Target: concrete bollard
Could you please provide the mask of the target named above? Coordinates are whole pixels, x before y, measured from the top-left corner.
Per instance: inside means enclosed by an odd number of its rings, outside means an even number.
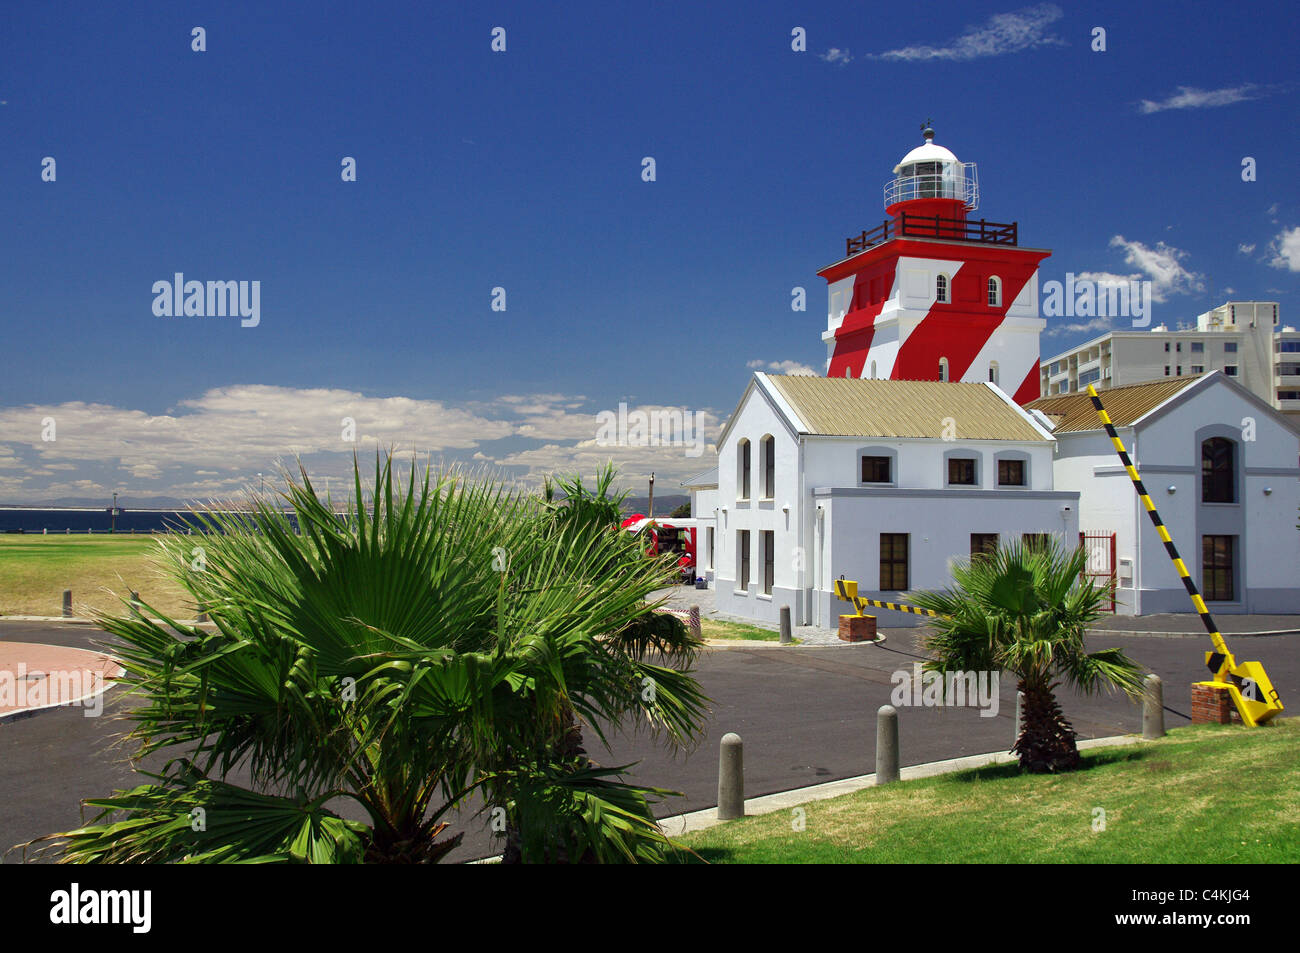
[[[1143,710],[1143,738],[1147,740],[1159,739],[1165,736],[1163,693],[1162,681],[1158,675],[1152,673],[1147,676],[1144,683]]]
[[[689,606],[688,617],[688,626],[691,634],[694,639],[698,640],[702,638],[702,631],[699,605]]]
[[[1024,695],[1023,691],[1017,691],[1016,697],[1014,729],[1013,732],[1013,748],[1019,740],[1023,724],[1023,715]]]
[[[728,820],[744,817],[743,744],[741,737],[734,733],[727,733],[721,740],[720,748],[717,816],[718,820]]]
[[[64,589],[62,599],[62,617],[69,618],[73,616],[72,603],[72,589]]]
[[[130,614],[133,619],[138,619],[142,618],[140,611],[139,593],[135,591],[131,591],[130,596]]]
[[[877,731],[875,784],[880,785],[896,781],[900,779],[899,756],[898,712],[892,705],[885,705],[878,708]]]
[[[792,642],[791,621],[791,611],[789,605],[780,607],[780,644],[789,644]]]

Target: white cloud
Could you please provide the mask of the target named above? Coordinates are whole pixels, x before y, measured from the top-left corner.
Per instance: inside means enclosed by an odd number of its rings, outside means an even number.
[[[376,397],[339,389],[298,389],[260,384],[214,388],[162,415],[113,405],[72,402],[0,408],[0,495],[9,500],[98,495],[122,487],[137,495],[171,495],[192,498],[228,497],[264,472],[269,482],[278,462],[302,456],[313,476],[341,478],[350,472],[353,451],[365,458],[380,447],[408,459],[414,454],[530,468],[519,479],[536,483],[545,471],[532,469],[550,458],[571,469],[600,455],[581,446],[593,443],[600,428],[597,412],[585,408],[586,398],[560,394],[509,395],[488,401],[459,404],[397,396]],[[682,455],[682,447],[651,447],[643,460],[648,464]],[[54,417],[57,440],[41,440],[45,417]],[[355,420],[355,443],[343,440],[343,418]],[[697,421],[695,409],[633,406],[630,410],[676,410]],[[527,441],[550,444],[548,453],[527,456]],[[491,442],[514,437],[516,445],[493,453]],[[598,448],[605,457],[623,455],[619,448]],[[704,468],[693,458],[683,466],[692,473]],[[67,471],[53,484],[54,470]]]
[[[1300,271],[1300,226],[1288,230],[1284,230],[1276,236],[1270,244],[1268,250],[1271,257],[1268,264],[1274,267],[1294,272]]]
[[[1110,317],[1098,317],[1088,321],[1064,325],[1054,325],[1044,332],[1047,337],[1077,333],[1110,330],[1112,326]]]
[[[778,374],[802,376],[821,376],[819,372],[805,364],[793,360],[773,361],[764,361],[760,359],[748,361],[746,366],[751,369],[760,369]]]
[[[1221,106],[1260,98],[1270,91],[1251,82],[1233,87],[1227,87],[1214,90],[1202,90],[1194,87],[1178,86],[1178,92],[1160,101],[1145,99],[1140,102],[1138,108],[1141,113],[1148,114],[1175,109],[1189,109]]]
[[[1018,52],[1046,45],[1064,45],[1060,38],[1048,32],[1048,27],[1063,16],[1061,9],[1054,4],[1046,3],[1009,13],[996,14],[980,25],[967,27],[964,32],[940,46],[915,45],[887,51],[873,56],[876,59],[910,61],[948,60],[953,61],[966,61]]]
[[[1126,264],[1136,268],[1152,282],[1152,299],[1157,302],[1164,302],[1170,295],[1199,293],[1205,291],[1204,276],[1184,267],[1180,262],[1189,256],[1187,252],[1159,241],[1153,248],[1140,242],[1126,240],[1122,235],[1114,235],[1109,245],[1124,249]]]
[[[853,57],[847,49],[843,49],[832,47],[823,54],[819,54],[819,58],[826,62],[843,66],[852,61]]]
[[[1238,253],[1245,255],[1249,255],[1253,253],[1257,247],[1255,243],[1240,243],[1238,246]]]

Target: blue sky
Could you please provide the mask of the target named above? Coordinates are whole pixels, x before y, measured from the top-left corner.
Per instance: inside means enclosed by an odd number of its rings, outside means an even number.
[[[7,11],[0,46],[0,154],[4,367],[0,375],[0,503],[112,493],[222,496],[297,452],[323,473],[343,472],[352,451],[380,444],[503,468],[528,480],[614,458],[634,486],[653,468],[666,483],[709,465],[681,448],[594,446],[598,411],[664,405],[720,417],[731,411],[754,365],[824,367],[825,285],[814,272],[842,256],[843,238],[882,220],[881,187],[932,116],[939,142],[980,167],[982,217],[1020,223],[1021,244],[1054,249],[1040,276],[1106,272],[1155,280],[1155,323],[1186,321],[1229,298],[1277,300],[1291,324],[1300,258],[1293,12],[1282,2],[1215,8],[1177,4],[1018,5],[1014,2],[880,6],[875,4],[318,4],[165,3],[24,5]],[[260,281],[260,324],[242,328],[237,317],[156,317],[152,285],[178,272],[190,279]],[[1049,325],[1044,355],[1101,332],[1064,317]],[[808,289],[808,311],[790,310],[793,287]],[[341,440],[342,416],[357,420],[357,443]],[[342,157],[356,158],[357,182],[341,181]],[[1245,156],[1256,159],[1257,181],[1241,181]],[[206,29],[206,51],[191,50],[193,27]],[[1106,29],[1106,51],[1092,51],[1093,28]],[[44,157],[54,157],[56,181],[41,181]],[[505,52],[491,50],[493,28],[505,29]],[[794,28],[806,30],[807,51],[792,50]],[[655,182],[642,181],[645,156],[655,158]],[[491,309],[495,287],[505,288],[505,311]]]

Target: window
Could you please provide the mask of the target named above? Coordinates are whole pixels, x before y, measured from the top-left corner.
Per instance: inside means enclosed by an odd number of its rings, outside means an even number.
[[[1221,437],[1216,437],[1203,442],[1201,456],[1202,484],[1202,502],[1213,503],[1235,503],[1235,488],[1234,445],[1232,441]]]
[[[1182,365],[1176,366],[1176,371],[1175,376],[1181,376],[1182,372]]]
[[[948,296],[948,277],[940,273],[936,278],[935,289],[936,287],[936,301],[940,303],[947,303],[949,299]]]
[[[1204,342],[1192,342],[1190,346],[1191,352],[1196,353],[1200,353],[1204,351]]]
[[[1175,346],[1176,353],[1177,352],[1181,353],[1181,342],[1177,342]]]
[[[1025,462],[1021,460],[1012,460],[1004,459],[998,461],[998,485],[1003,486],[1024,486],[1024,476]]]
[[[1079,374],[1078,385],[1079,389],[1084,389],[1089,384],[1100,380],[1101,376],[1101,372],[1100,368],[1094,368]]]
[[[738,533],[738,558],[739,562],[737,579],[738,583],[738,590],[747,591],[750,577],[750,531],[741,529]]]
[[[1300,352],[1300,340],[1295,341],[1282,341],[1280,345],[1280,351],[1288,353],[1295,353]],[[1231,352],[1236,352],[1236,344],[1231,345]]]
[[[774,498],[775,458],[775,438],[769,435],[764,437],[760,442],[760,450],[763,466],[763,498],[769,500]]]
[[[748,500],[750,496],[751,460],[751,442],[742,438],[738,446],[738,463],[739,471],[738,478],[739,500]]]
[[[1202,537],[1202,587],[1203,596],[1206,601],[1231,601],[1235,600],[1234,583],[1234,564],[1235,536],[1207,535]]]
[[[861,461],[861,483],[888,483],[892,482],[891,471],[892,458],[884,456],[862,456]]]
[[[708,560],[707,568],[711,569],[715,568],[714,560],[715,544],[714,546],[715,534],[715,527],[707,527],[707,534]]]
[[[1164,369],[1164,376],[1170,376],[1170,366],[1165,364]]]
[[[775,535],[774,531],[762,531],[762,538],[764,566],[763,593],[769,595],[773,593],[774,575],[774,539]]]
[[[971,533],[970,538],[970,553],[972,558],[992,554],[998,546],[999,536],[995,533]]]
[[[1191,365],[1191,374],[1200,374],[1204,372],[1204,365]]]
[[[1237,353],[1238,347],[1237,342],[1226,342],[1224,345],[1224,349],[1225,353]],[[1283,350],[1287,350],[1286,343],[1289,343],[1284,341]],[[1297,350],[1300,350],[1298,346]],[[1296,343],[1300,344],[1300,342]]]
[[[999,365],[997,361],[991,361],[989,369],[989,381],[995,384],[995,385],[999,383]]]
[[[1050,534],[1042,533],[1026,533],[1022,535],[1022,545],[1026,548],[1032,549],[1045,548],[1050,545]]]
[[[949,458],[948,463],[948,484],[953,485],[976,485],[976,461],[972,458]]]
[[[946,382],[949,380],[949,364],[947,358],[944,357],[939,360],[939,381]]]
[[[880,590],[905,590],[909,587],[908,578],[908,534],[881,533],[880,538]]]
[[[1238,365],[1225,365],[1224,370],[1225,376],[1232,377],[1238,376]]]
[[[1170,342],[1166,341],[1165,343],[1164,341],[1164,350],[1167,354],[1170,350]]]
[[[877,362],[873,360],[870,365],[870,371],[871,379],[877,379]]]
[[[987,298],[989,307],[999,307],[1001,303],[1001,285],[1000,280],[996,277],[989,277],[987,284]]]

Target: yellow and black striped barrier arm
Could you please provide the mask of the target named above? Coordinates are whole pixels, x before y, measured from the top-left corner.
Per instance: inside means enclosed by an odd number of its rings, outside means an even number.
[[[1094,386],[1089,383],[1087,391],[1096,412],[1103,425],[1185,588],[1211,639],[1215,650],[1206,654],[1206,664],[1216,681],[1228,687],[1245,725],[1252,726],[1268,720],[1283,709],[1279,696],[1273,688],[1261,664],[1257,662],[1237,663],[1232,655],[1157,510],[1102,403]]]
[[[854,604],[857,616],[863,616],[863,607],[868,606],[888,609],[900,612],[937,618],[941,617],[946,618],[935,611],[900,603],[896,603],[870,599],[858,596],[858,582],[853,580],[848,580],[841,576],[835,583],[837,597],[844,601],[849,601]]]

